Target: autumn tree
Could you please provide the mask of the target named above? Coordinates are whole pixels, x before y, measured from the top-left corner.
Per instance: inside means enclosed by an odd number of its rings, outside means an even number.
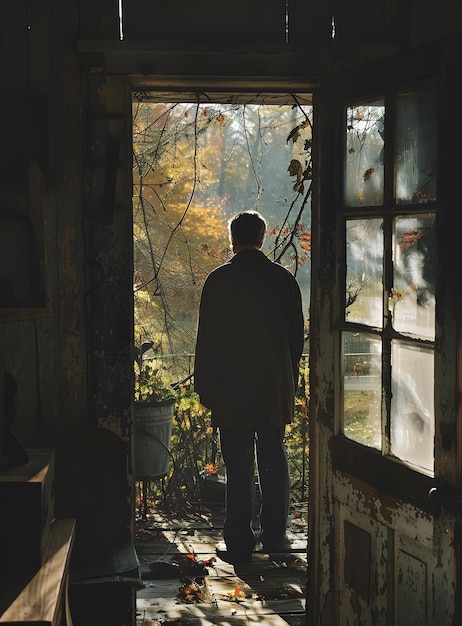
[[[237,104],[161,103],[140,97],[134,101],[133,130],[134,158],[134,240],[135,342],[153,338],[160,355],[176,355],[173,363],[177,379],[187,374],[187,360],[178,356],[193,354],[200,293],[206,276],[211,270],[229,257],[228,219],[240,210],[258,209],[268,221],[267,254],[278,254],[278,260],[296,269],[306,263],[309,253],[309,223],[305,192],[293,186],[289,164],[296,156],[304,174],[308,169],[307,145],[301,140],[297,145],[293,132],[298,126],[302,132],[307,126],[308,113],[300,106],[271,107]]]

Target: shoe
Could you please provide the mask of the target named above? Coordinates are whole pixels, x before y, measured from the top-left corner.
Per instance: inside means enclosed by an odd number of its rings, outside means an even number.
[[[241,565],[250,564],[252,560],[252,553],[244,552],[233,550],[228,550],[225,544],[219,544],[216,548],[216,553],[219,558],[224,561],[232,565]]]

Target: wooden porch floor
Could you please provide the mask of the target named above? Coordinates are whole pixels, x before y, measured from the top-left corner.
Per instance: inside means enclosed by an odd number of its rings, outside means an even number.
[[[175,625],[180,626],[208,626],[214,624],[237,626],[264,624],[268,626],[303,626],[306,622],[305,615],[307,548],[307,505],[303,503],[292,507],[289,522],[288,533],[292,546],[291,550],[280,554],[254,553],[251,565],[232,566],[215,555],[215,545],[222,539],[223,511],[213,513],[203,509],[180,516],[157,512],[137,522],[136,549],[140,563],[140,573],[143,586],[137,593],[137,626]]]

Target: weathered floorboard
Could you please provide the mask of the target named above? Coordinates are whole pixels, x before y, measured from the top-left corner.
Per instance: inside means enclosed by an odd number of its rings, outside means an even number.
[[[215,544],[222,539],[222,520],[176,520],[172,522],[158,519],[154,524],[138,533],[137,549],[144,588],[137,592],[137,625],[153,626],[159,623],[181,624],[185,626],[209,626],[213,624],[226,624],[230,626],[243,626],[261,624],[268,626],[302,626],[305,622],[306,570],[307,565],[305,525],[293,526],[289,529],[292,549],[281,554],[254,553],[251,564],[243,566],[232,566],[215,555]],[[189,562],[197,563],[198,567],[189,569]],[[192,594],[186,599],[189,590]]]

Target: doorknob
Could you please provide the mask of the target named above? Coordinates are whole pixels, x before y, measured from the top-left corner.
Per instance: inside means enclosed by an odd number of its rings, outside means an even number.
[[[428,493],[428,497],[430,505],[430,510],[431,514],[435,517],[439,517],[441,513],[441,503],[439,491],[436,487],[432,487]]]
[[[449,512],[455,514],[455,489],[449,482],[443,481],[438,481],[436,485],[431,488],[428,493],[428,497],[430,505],[430,513],[436,517],[439,517],[443,508]]]

